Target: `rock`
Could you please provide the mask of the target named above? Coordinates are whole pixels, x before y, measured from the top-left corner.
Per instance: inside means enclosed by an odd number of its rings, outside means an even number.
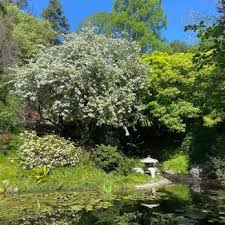
[[[210,162],[207,162],[197,165],[192,166],[191,171],[190,169],[189,173],[192,177],[196,179],[200,179],[211,176],[214,172],[214,170],[212,164]]]
[[[171,170],[165,170],[164,172],[167,174],[173,175],[177,174],[173,171]]]
[[[195,183],[191,188],[193,192],[201,194],[199,193],[202,193],[202,189],[200,183]]]
[[[192,168],[191,169],[189,172],[192,177],[196,179],[200,179],[200,168],[197,166]]]
[[[170,174],[164,173],[163,176],[168,179],[175,183],[193,184],[194,183],[197,181],[199,182],[199,180],[198,179],[194,179],[191,175],[187,174]]]
[[[144,174],[144,170],[142,168],[136,167],[138,168],[133,168],[133,170],[137,173],[139,173]]]
[[[165,179],[162,179],[158,181],[147,183],[148,184],[138,185],[137,184],[136,189],[148,189],[160,186],[163,186],[168,185],[172,183],[170,180],[163,178]]]

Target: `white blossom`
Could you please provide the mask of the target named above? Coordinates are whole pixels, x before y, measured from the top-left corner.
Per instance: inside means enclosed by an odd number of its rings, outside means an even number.
[[[16,77],[15,82],[15,93],[25,101],[25,102],[40,106],[43,116],[55,121],[60,113],[67,122],[78,120],[84,121],[91,120],[96,121],[97,125],[105,124],[116,127],[124,127],[133,126],[141,116],[140,109],[142,108],[140,95],[144,87],[147,69],[141,62],[139,58],[139,50],[135,44],[123,39],[110,39],[102,35],[97,35],[91,30],[86,30],[78,34],[74,33],[67,36],[64,44],[47,49],[38,56],[36,60],[32,59],[28,64],[15,70]]]

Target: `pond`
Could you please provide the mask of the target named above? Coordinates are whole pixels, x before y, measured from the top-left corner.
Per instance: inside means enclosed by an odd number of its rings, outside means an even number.
[[[176,225],[185,225],[194,224],[198,225],[217,224],[225,224],[225,189],[212,187],[203,188],[200,186],[192,187],[182,184],[175,184],[159,189],[153,189],[145,191],[136,191],[120,194],[100,194],[92,192],[72,193],[61,193],[31,194],[11,196],[0,197],[0,225],[117,225]]]

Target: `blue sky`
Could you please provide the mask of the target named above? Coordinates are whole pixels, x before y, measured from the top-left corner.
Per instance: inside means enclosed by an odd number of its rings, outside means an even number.
[[[194,41],[193,36],[189,33],[184,33],[183,29],[184,25],[191,21],[191,14],[201,13],[203,15],[211,14],[215,14],[216,10],[216,0],[163,0],[163,6],[164,10],[167,17],[168,23],[167,29],[163,33],[163,37],[169,41],[176,40],[180,40],[185,41],[190,43]],[[112,9],[113,0],[61,0],[65,13],[71,25],[73,30],[81,23],[86,16],[90,16],[94,13],[102,11],[108,12]],[[48,0],[32,0],[32,4],[37,15],[39,15],[43,7],[44,7],[48,4]]]

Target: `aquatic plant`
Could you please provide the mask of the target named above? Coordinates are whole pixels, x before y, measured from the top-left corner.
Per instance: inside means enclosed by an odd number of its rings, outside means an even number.
[[[112,181],[108,179],[104,181],[106,182],[103,183],[103,188],[102,186],[103,192],[103,193],[107,194],[111,194],[113,190],[113,188]]]
[[[33,169],[34,175],[35,173],[35,177],[37,180],[37,182],[38,184],[44,181],[45,181],[46,177],[49,175],[50,169],[45,166],[41,167],[38,167]]]

